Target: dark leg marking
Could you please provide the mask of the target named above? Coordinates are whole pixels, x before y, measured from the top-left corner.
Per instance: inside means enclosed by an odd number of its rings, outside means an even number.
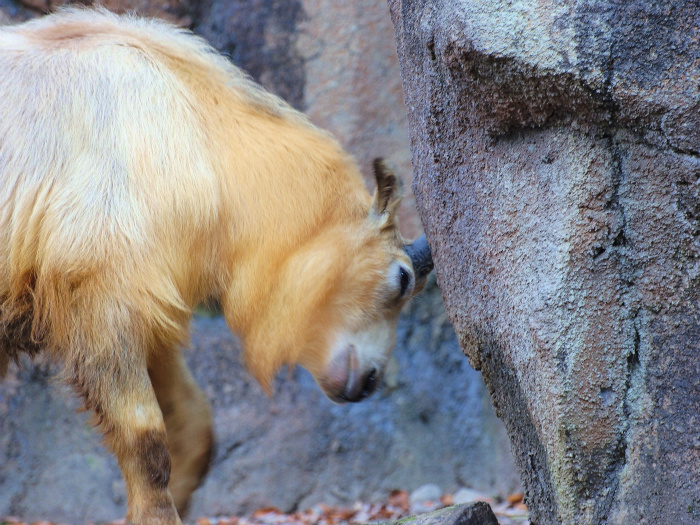
[[[171,466],[171,460],[168,450],[166,437],[163,432],[153,431],[148,431],[140,436],[138,448],[140,454],[141,462],[145,471],[144,473],[152,484],[159,489],[167,489],[170,478]]]

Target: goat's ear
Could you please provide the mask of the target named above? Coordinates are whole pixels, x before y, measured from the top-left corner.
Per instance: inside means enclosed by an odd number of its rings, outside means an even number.
[[[387,227],[393,225],[396,212],[403,196],[403,185],[401,179],[390,169],[382,158],[376,158],[373,163],[376,186],[371,212],[372,217],[381,222],[380,227]]]

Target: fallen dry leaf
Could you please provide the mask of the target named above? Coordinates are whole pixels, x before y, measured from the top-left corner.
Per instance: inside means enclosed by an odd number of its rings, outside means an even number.
[[[283,513],[278,509],[274,507],[268,507],[266,508],[262,508],[257,510],[253,512],[252,517],[254,518],[258,518],[271,514],[275,515],[279,515]]]
[[[446,506],[450,506],[454,504],[454,498],[452,494],[444,494],[441,499],[441,501],[442,505]]]
[[[519,503],[523,501],[524,495],[523,493],[513,493],[515,494],[511,494],[506,497],[506,501],[512,505]]]
[[[409,502],[409,495],[407,491],[403,490],[393,490],[390,494],[388,500],[390,505],[397,507],[403,510],[404,512],[409,510],[410,505]]]

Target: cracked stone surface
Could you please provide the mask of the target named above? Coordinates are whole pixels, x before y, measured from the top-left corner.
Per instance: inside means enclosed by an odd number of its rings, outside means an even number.
[[[418,208],[432,248],[447,310],[469,361],[482,372],[498,414],[505,422],[525,487],[533,524],[697,524],[700,520],[700,359],[700,262],[700,108],[700,5],[694,2],[498,0],[389,0],[395,27],[409,119]]]

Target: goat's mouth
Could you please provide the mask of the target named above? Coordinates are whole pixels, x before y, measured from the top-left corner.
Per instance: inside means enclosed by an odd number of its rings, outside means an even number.
[[[326,395],[334,402],[341,404],[348,402],[359,402],[368,397],[375,391],[380,380],[381,374],[377,368],[372,367],[367,370],[362,370],[355,345],[350,344],[334,358],[330,362],[324,375],[318,382]]]

